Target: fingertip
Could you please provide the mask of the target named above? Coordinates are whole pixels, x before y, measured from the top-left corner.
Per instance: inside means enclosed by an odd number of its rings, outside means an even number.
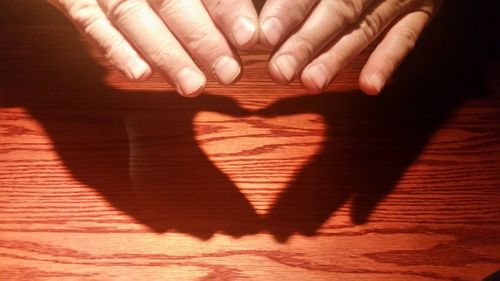
[[[234,23],[231,32],[233,41],[237,49],[241,51],[245,51],[250,49],[258,43],[259,39],[259,30],[257,27],[257,22],[245,16],[240,16],[242,17],[237,18]]]
[[[177,77],[176,86],[177,86],[177,90],[182,96],[191,98],[199,96],[204,91],[206,84],[206,78],[204,75],[190,67],[184,67],[179,73]]]
[[[282,77],[275,63],[271,62],[268,65],[268,72],[272,79],[274,81],[279,84],[283,85],[287,83],[286,82]]]
[[[314,95],[320,94],[324,92],[324,89],[317,88],[314,86],[309,85],[302,83],[303,86],[305,91],[309,94]]]
[[[303,88],[306,92],[307,93],[312,95],[316,94],[320,94],[324,92],[324,88],[319,87],[313,82],[308,78],[301,78],[301,84]]]
[[[283,36],[284,30],[283,24],[281,22],[277,17],[269,17],[261,22],[260,27],[260,43],[264,46],[272,48],[276,46]]]
[[[267,40],[265,38],[261,29],[259,29],[258,45],[264,49],[268,50],[272,50],[274,46],[273,46],[267,42]]]
[[[298,64],[296,59],[291,55],[287,54],[283,54],[278,56],[271,61],[268,66],[269,72],[272,78],[278,83],[286,85],[290,83],[294,78],[296,76]]]
[[[242,69],[240,64],[233,57],[225,56],[221,56],[214,64],[213,69],[215,76],[220,83],[224,85],[229,85],[233,84],[240,78]]]
[[[429,19],[429,14],[419,11],[407,15],[403,17],[391,27],[383,39],[378,45],[370,56],[361,73],[359,80],[360,89],[368,95],[377,95],[381,93],[389,80],[398,67],[415,45],[418,37],[424,28]]]
[[[364,75],[360,76],[359,83],[360,89],[366,94],[370,96],[375,96],[380,94],[384,87],[386,82],[386,78],[381,73],[377,72],[373,73],[367,77]]]
[[[323,92],[330,82],[327,70],[325,66],[321,64],[316,64],[318,65],[313,65],[306,68],[302,73],[300,79],[302,84],[307,91],[312,94],[317,94]]]
[[[152,74],[152,70],[150,66],[140,58],[135,58],[130,61],[130,62],[126,68],[125,73],[128,78],[133,81],[139,81],[137,82],[148,80]]]

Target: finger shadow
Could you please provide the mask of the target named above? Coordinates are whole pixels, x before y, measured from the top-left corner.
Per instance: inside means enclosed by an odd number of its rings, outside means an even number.
[[[386,92],[381,97],[373,98],[365,96],[360,93],[334,94],[327,93],[315,96],[293,98],[279,101],[259,114],[269,117],[303,113],[313,113],[322,115],[326,123],[326,138],[321,150],[294,178],[290,185],[285,189],[271,209],[266,226],[279,241],[286,241],[294,232],[312,237],[330,217],[349,201],[351,205],[351,219],[354,224],[364,224],[369,220],[370,216],[387,195],[391,193],[407,170],[420,155],[433,134],[452,111],[461,103],[460,96],[436,98],[436,91],[442,94],[442,89],[428,93],[432,96],[414,95],[394,89]]]

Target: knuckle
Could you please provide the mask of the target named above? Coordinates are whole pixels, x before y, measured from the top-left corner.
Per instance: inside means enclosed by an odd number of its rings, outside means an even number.
[[[298,57],[302,58],[305,60],[312,57],[318,50],[318,44],[316,44],[312,38],[298,34],[297,34],[293,44],[293,48],[295,53]]]
[[[337,49],[335,48],[328,52],[325,60],[337,71],[343,68],[346,64],[350,57],[350,54],[346,51],[341,49]]]
[[[406,42],[408,48],[411,49],[413,48],[417,41],[419,36],[418,37],[418,33],[412,28],[408,26],[404,27],[403,27],[398,31],[398,35]]]
[[[138,7],[139,7],[140,1],[128,0],[115,0],[106,8],[106,12],[109,17],[114,20],[122,23],[128,21],[132,20],[134,17]]]
[[[234,11],[238,9],[239,7],[238,5],[239,3],[235,1],[230,1],[226,2],[222,1],[210,1],[204,0],[202,1],[206,8],[210,13],[212,17],[218,17],[216,18],[227,16],[228,11]]]
[[[181,1],[165,0],[147,0],[150,5],[156,10],[161,11],[175,10],[177,5],[178,6],[181,5]]]
[[[379,34],[380,31],[382,26],[383,20],[380,14],[374,12],[366,16],[360,26],[361,29],[367,38],[371,39],[375,37]]]
[[[299,3],[293,3],[293,9],[294,9],[291,14],[293,22],[301,22],[308,13],[310,9],[309,4],[304,1],[296,1]]]
[[[163,43],[165,44],[158,44],[153,48],[150,50],[148,50],[148,56],[156,65],[162,69],[169,66],[176,56],[173,54],[172,50],[172,46],[170,46],[170,44]]]
[[[338,13],[346,23],[350,24],[354,24],[359,18],[361,15],[363,11],[363,6],[361,1],[347,0],[340,0],[335,2],[336,8]]]
[[[93,24],[99,17],[99,13],[100,7],[93,1],[73,1],[67,4],[66,8],[67,12],[70,17],[76,24],[81,26],[85,28]]]
[[[204,25],[200,25],[192,28],[190,32],[185,36],[187,36],[186,41],[190,49],[195,51],[209,54],[217,52],[221,50],[224,44],[220,41],[224,39],[216,35],[213,29],[208,26]],[[202,51],[206,49],[206,52]]]
[[[272,10],[271,15],[277,16],[287,24],[290,25],[295,25],[303,21],[311,9],[311,1],[276,1]]]
[[[104,49],[104,55],[106,59],[112,61],[116,61],[116,58],[124,55],[124,49],[126,49],[127,43],[125,39],[121,38],[120,39],[109,42]],[[130,52],[130,49],[126,51]]]
[[[393,6],[394,4],[395,8],[400,9],[411,6],[412,5],[417,5],[419,1],[407,0],[396,0],[398,1],[394,1]]]
[[[210,42],[212,33],[210,28],[209,28],[205,25],[197,25],[199,26],[192,27],[190,31],[187,35],[187,39],[188,41],[196,44],[196,43],[203,42]]]

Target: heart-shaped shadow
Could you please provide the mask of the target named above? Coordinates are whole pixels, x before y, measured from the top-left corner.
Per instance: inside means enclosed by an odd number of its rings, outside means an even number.
[[[284,99],[256,112],[249,112],[229,97],[206,94],[196,99],[184,99],[173,93],[119,91],[102,84],[103,71],[85,54],[75,31],[55,33],[42,27],[20,28],[14,25],[2,24],[0,30],[2,37],[0,53],[0,107],[24,107],[45,129],[64,164],[76,179],[96,190],[114,206],[158,233],[174,230],[205,239],[219,231],[236,237],[268,230],[280,241],[286,241],[294,232],[313,236],[325,221],[347,201],[352,200],[352,218],[354,223],[365,223],[378,204],[391,192],[407,169],[415,160],[432,134],[462,100],[462,94],[469,91],[468,85],[477,86],[477,81],[461,71],[461,67],[452,67],[465,63],[456,61],[463,51],[436,50],[435,45],[449,43],[449,38],[442,38],[442,31],[428,33],[432,44],[422,44],[419,57],[412,58],[401,70],[400,82],[376,99],[357,93],[342,93],[301,96]],[[192,119],[201,111],[217,112],[238,118],[253,115],[271,117],[309,113],[321,115],[326,123],[325,142],[320,151],[292,180],[271,208],[266,220],[259,217],[248,201],[229,178],[214,166],[196,142]],[[61,20],[60,16],[47,13],[52,22]],[[429,49],[433,49],[434,56],[429,56]],[[454,81],[462,78],[458,87]],[[432,69],[427,64],[433,62]]]
[[[199,147],[203,150],[209,159],[232,181],[251,203],[256,213],[263,217],[267,216],[270,208],[276,201],[277,196],[290,184],[291,179],[297,175],[304,166],[310,163],[311,157],[316,156],[325,140],[325,123],[321,115],[311,114],[279,115],[275,117],[264,116],[258,111],[252,111],[250,115],[246,117],[239,116],[235,117],[226,115],[216,112],[201,112],[195,116],[193,122]]]

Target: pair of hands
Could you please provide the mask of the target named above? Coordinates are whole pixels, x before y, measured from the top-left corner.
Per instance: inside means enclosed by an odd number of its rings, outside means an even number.
[[[279,83],[287,84],[298,77],[306,90],[319,93],[328,86],[341,69],[381,35],[382,39],[369,58],[360,75],[359,81],[360,87],[365,93],[372,95],[378,94],[397,67],[414,46],[422,30],[438,10],[442,0],[267,0],[259,16],[251,0],[49,0],[72,20],[82,33],[100,48],[108,60],[132,80],[146,80],[154,69],[160,72],[167,81],[176,86],[179,93],[187,97],[197,96],[204,90],[208,76],[212,76],[225,85],[234,83],[240,76],[242,68],[237,51],[250,49],[259,43],[275,50],[269,61],[269,71],[272,78]]]

